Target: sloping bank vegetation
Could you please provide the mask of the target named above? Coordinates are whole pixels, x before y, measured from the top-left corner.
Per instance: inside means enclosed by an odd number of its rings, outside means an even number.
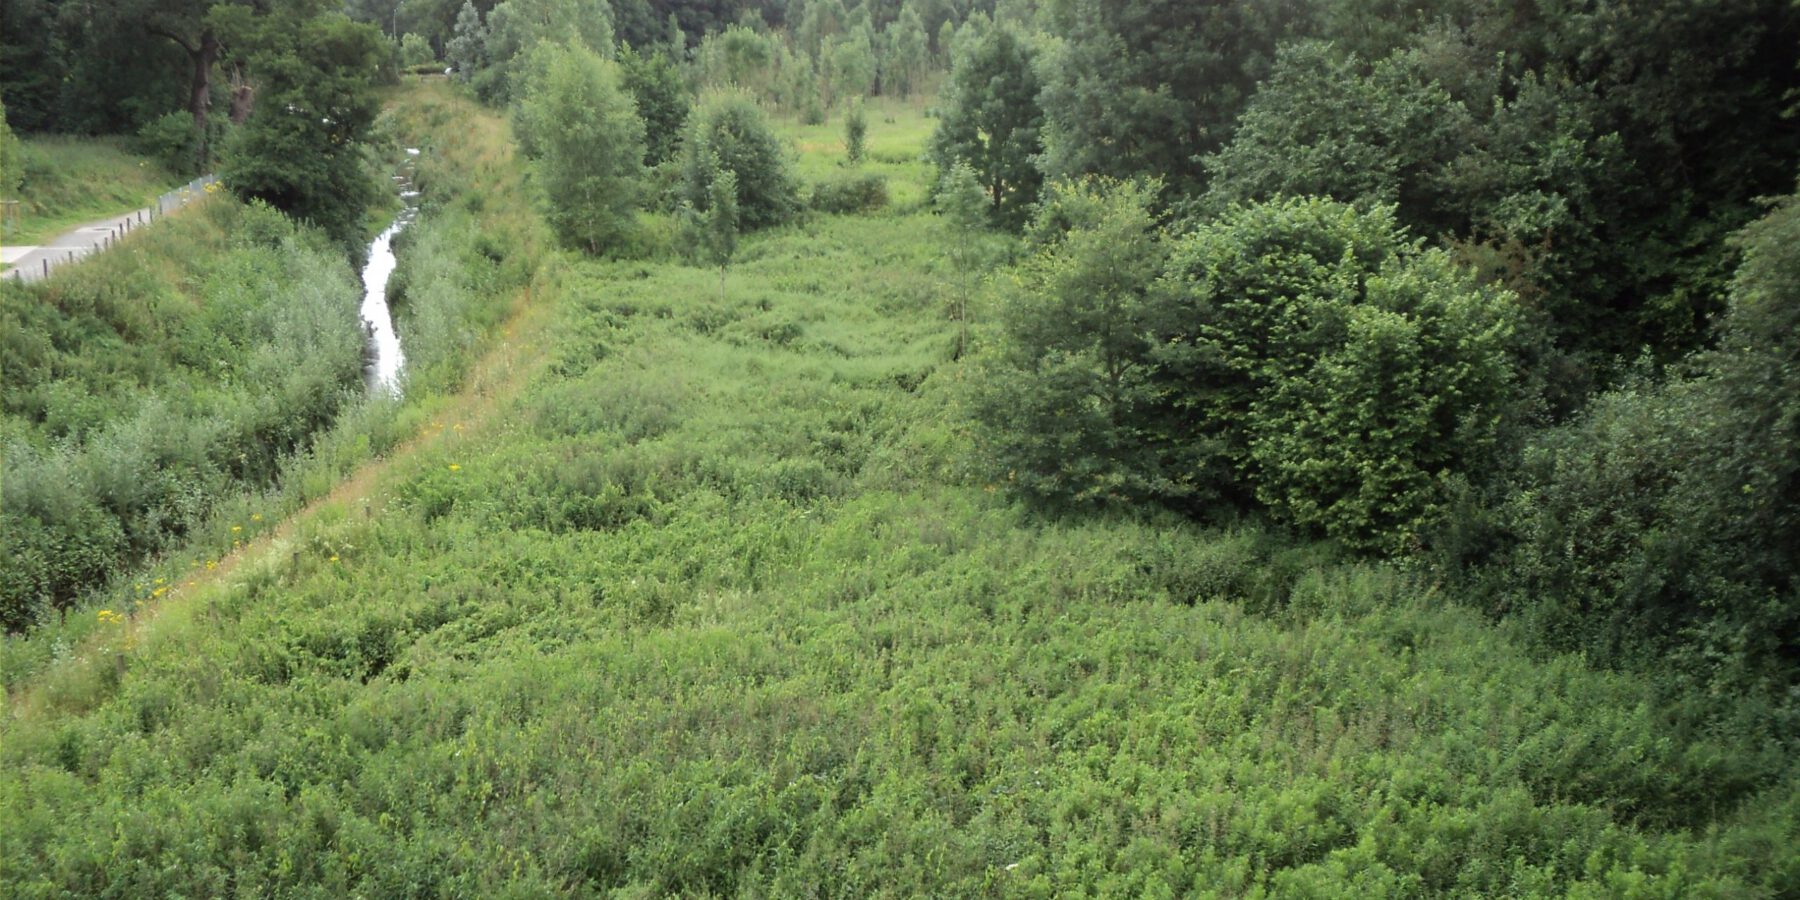
[[[362,290],[340,244],[259,204],[238,202],[225,192],[40,285],[0,284],[0,363],[5,369],[0,426],[0,623],[9,631],[41,628],[31,640],[8,636],[0,672],[10,685],[95,627],[91,615],[68,618],[70,608],[130,611],[157,598],[335,484],[342,475],[419,430],[464,378],[470,362],[529,277],[535,229],[506,198],[518,191],[504,122],[461,109],[452,128],[447,99],[415,91],[400,93],[386,126],[395,142],[421,145],[424,208],[404,254],[405,310],[400,327],[410,363],[404,402],[363,390],[364,335],[356,312]],[[150,571],[137,565],[162,558]]]

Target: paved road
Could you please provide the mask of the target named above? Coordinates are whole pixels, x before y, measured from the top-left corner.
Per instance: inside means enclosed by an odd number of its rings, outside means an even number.
[[[11,267],[1,276],[27,282],[40,281],[58,268],[106,248],[136,229],[147,225],[155,218],[204,194],[206,184],[215,180],[210,175],[159,197],[153,206],[85,224],[58,235],[46,243],[34,246],[0,246],[0,260]]]
[[[13,267],[5,272],[5,277],[29,282],[40,280],[59,267],[104,248],[134,229],[150,222],[151,210],[147,208],[123,215],[87,223],[56,236],[46,243],[38,246],[10,246],[0,249],[0,259]]]

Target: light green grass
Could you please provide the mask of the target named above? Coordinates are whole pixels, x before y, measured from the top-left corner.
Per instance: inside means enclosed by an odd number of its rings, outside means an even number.
[[[20,198],[19,214],[17,224],[8,223],[2,236],[7,245],[32,245],[84,223],[146,207],[160,194],[187,181],[154,161],[130,152],[123,138],[23,137],[23,181]]]
[[[903,210],[918,207],[926,201],[933,169],[924,159],[925,142],[936,126],[936,119],[926,118],[924,101],[918,97],[907,101],[871,99],[865,113],[868,126],[866,159],[852,167],[846,159],[842,110],[834,110],[825,123],[808,126],[791,115],[777,118],[778,131],[797,151],[796,175],[809,184],[861,172],[886,176],[892,205]]]
[[[571,261],[560,274],[543,371],[491,423],[400,461],[365,503],[332,509],[162,628],[87,649],[98,662],[54,667],[35,680],[36,714],[0,723],[0,860],[18,895],[552,896],[1528,896],[1753,897],[1792,892],[1800,793],[1780,733],[1728,699],[1662,695],[1648,680],[1536,655],[1512,632],[1452,603],[1420,573],[1348,562],[1247,526],[1206,528],[1179,521],[1048,517],[1021,506],[981,463],[961,405],[978,367],[954,360],[943,233],[929,214],[830,217],[746,238],[720,300],[715,271],[672,263]]]

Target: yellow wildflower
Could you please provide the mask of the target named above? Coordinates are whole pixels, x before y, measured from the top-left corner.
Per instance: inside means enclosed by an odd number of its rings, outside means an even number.
[[[453,472],[460,471],[461,467],[459,464],[451,463],[453,464],[449,464],[448,469]]]
[[[232,525],[230,531],[235,534],[239,533],[243,530],[241,525]]]

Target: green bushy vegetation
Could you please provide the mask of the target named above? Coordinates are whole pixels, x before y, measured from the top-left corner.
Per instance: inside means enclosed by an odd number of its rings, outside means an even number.
[[[544,232],[522,197],[504,125],[430,89],[418,89],[388,127],[427,146],[420,177],[429,199],[394,292],[409,299],[399,316],[409,361],[407,408],[362,393],[363,336],[356,315],[361,289],[337,247],[264,207],[244,206],[223,195],[134,237],[130,253],[106,254],[32,289],[8,283],[3,350],[7,372],[21,372],[0,391],[4,409],[4,579],[0,579],[7,630],[19,630],[57,610],[105,604],[121,610],[170,590],[184,573],[165,571],[161,589],[131,590],[121,573],[158,553],[192,558],[195,566],[267,528],[248,525],[325,492],[351,469],[400,442],[442,395],[461,386],[480,347],[530,280]],[[47,661],[46,647],[89,629],[62,621],[36,641],[8,637],[0,672],[10,684]],[[451,109],[461,117],[457,134],[446,132]],[[277,494],[246,502],[265,489]]]
[[[1388,207],[1368,211],[1313,198],[1236,208],[1179,236],[1159,230],[1151,207],[1158,187],[1095,181],[1057,184],[1029,232],[1036,254],[1019,270],[1019,289],[1003,314],[1004,334],[978,407],[997,468],[1027,493],[1052,501],[1103,506],[1161,503],[1211,516],[1253,500],[1273,518],[1364,549],[1412,547],[1441,515],[1452,481],[1491,476],[1517,442],[1532,402],[1520,379],[1524,314],[1513,295],[1480,287],[1441,251],[1425,251],[1396,224]]]
[[[298,450],[348,402],[358,386],[363,345],[355,311],[360,287],[343,259],[268,209],[216,199],[137,236],[127,252],[109,253],[33,288],[6,282],[0,316],[6,383],[0,390],[5,467],[0,556],[0,623],[13,632],[70,603],[113,571],[166,549],[199,524],[225,493],[274,481],[283,459]]]
[[[1799,682],[1790,653],[1800,642],[1800,607],[1794,602],[1800,542],[1800,305],[1799,200],[1790,196],[1740,237],[1745,260],[1734,281],[1720,348],[1696,361],[1693,371],[1659,384],[1642,379],[1599,397],[1574,423],[1542,434],[1526,452],[1526,469],[1498,517],[1515,542],[1494,566],[1510,604],[1542,622],[1542,631],[1560,646],[1588,648],[1601,658],[1640,665],[1677,663],[1677,670],[1762,695],[1789,696]]]
[[[693,210],[704,211],[710,207],[708,197],[713,175],[720,171],[732,171],[737,181],[737,207],[744,229],[751,230],[777,225],[791,217],[798,208],[798,190],[789,158],[790,151],[776,136],[765,113],[748,94],[722,91],[702,99],[689,120],[689,130],[683,141],[682,198]]]
[[[0,642],[0,879],[20,895],[1800,897],[1800,568],[1800,205],[1794,187],[1800,7],[1780,1],[1527,4],[1303,0],[1069,2],[526,0],[275,5],[160,2],[101,8],[25,4],[0,36],[0,85],[27,131],[123,131],[175,163],[227,145],[225,183],[350,242],[363,229],[375,78],[440,46],[459,77],[400,89],[384,131],[421,148],[422,219],[404,236],[392,298],[409,359],[403,395],[353,403],[329,390],[342,361],[309,331],[342,310],[288,293],[291,256],[343,272],[315,234],[253,207],[231,240],[172,242],[121,276],[1,316],[0,348],[32,375],[1,384],[0,576],[23,575],[8,614],[37,624]],[[170,331],[165,307],[192,300],[195,327]]]
[[[814,211],[837,214],[850,214],[875,211],[885,207],[889,201],[886,177],[870,173],[860,173],[818,182],[812,184],[808,207]]]
[[[240,570],[149,625],[103,622],[81,653],[34,678],[18,715],[0,719],[0,807],[12,825],[0,850],[17,894],[495,895],[1232,895],[1783,896],[1800,886],[1789,849],[1800,835],[1793,763],[1765,709],[1536,651],[1527,628],[1493,624],[1415,575],[1243,524],[1210,528],[1163,516],[1040,516],[989,477],[968,418],[981,368],[954,356],[952,235],[921,210],[870,216],[828,216],[746,236],[734,262],[735,290],[718,298],[708,269],[675,262],[564,260],[542,286],[541,369],[491,420],[400,459],[360,502],[329,507]],[[993,343],[1006,290],[983,289],[973,302],[977,352]],[[404,115],[461,115],[446,101]]]

